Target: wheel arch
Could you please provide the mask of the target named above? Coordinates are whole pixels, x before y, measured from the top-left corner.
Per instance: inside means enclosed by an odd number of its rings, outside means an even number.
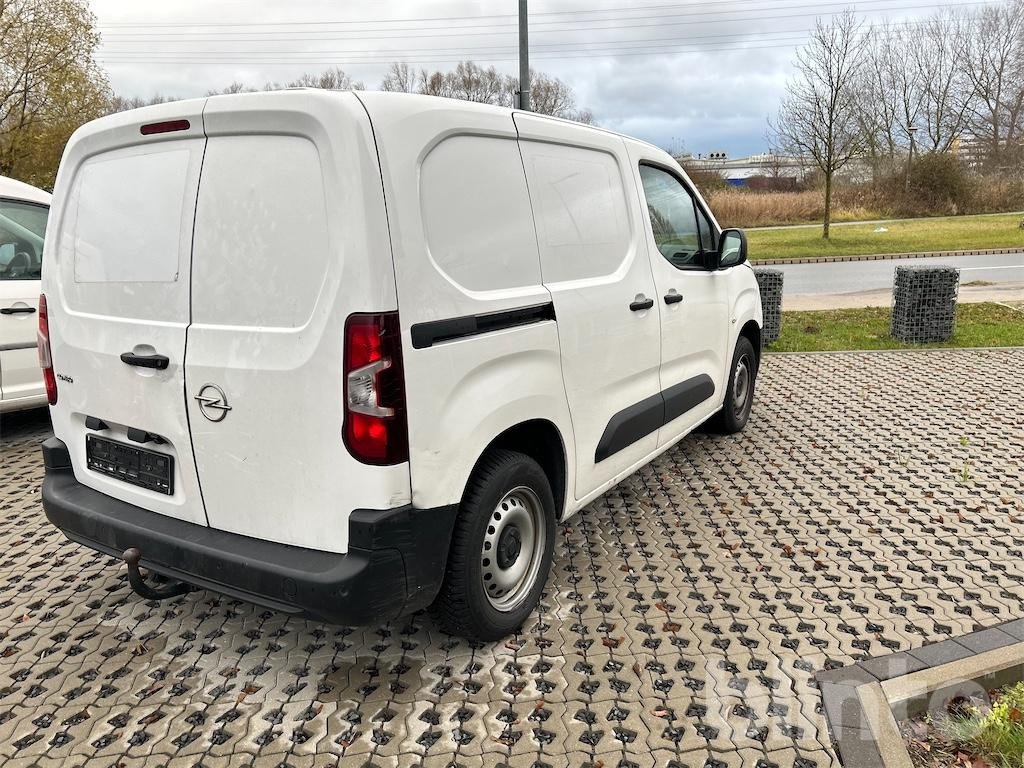
[[[762,344],[762,331],[760,326],[755,319],[749,319],[742,327],[739,333],[739,337],[747,338],[753,346],[758,367],[763,353]]]
[[[564,519],[567,507],[568,487],[568,458],[565,441],[558,427],[548,419],[538,418],[525,421],[508,428],[491,440],[477,458],[466,482],[466,488],[486,455],[495,449],[504,449],[519,452],[531,457],[540,465],[548,478],[556,506],[556,520]]]

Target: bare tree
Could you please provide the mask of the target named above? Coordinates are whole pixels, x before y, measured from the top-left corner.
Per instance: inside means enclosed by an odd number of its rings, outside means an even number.
[[[447,97],[511,107],[515,102],[515,93],[518,87],[517,78],[497,71],[493,66],[486,68],[471,61],[462,61],[452,71],[415,71],[406,63],[392,63],[380,84],[380,90],[408,92]],[[536,112],[592,124],[594,119],[590,110],[578,108],[571,87],[564,82],[547,74],[531,71],[531,106]]]
[[[777,118],[769,127],[776,152],[810,158],[824,176],[825,196],[822,237],[828,239],[830,235],[832,193],[835,174],[846,166],[864,149],[864,139],[858,121],[856,85],[859,75],[865,43],[862,27],[852,10],[848,10],[827,23],[819,19],[809,41],[797,55],[795,66],[798,74],[788,84]]]
[[[498,72],[493,66],[485,68],[471,61],[463,61],[458,64],[455,70],[446,74],[449,93],[452,97],[470,101],[511,106],[516,85],[516,80],[510,76]]]
[[[906,134],[907,122],[901,114],[906,112],[906,104],[912,100],[908,95],[910,77],[907,71],[908,61],[902,52],[893,46],[892,39],[895,29],[887,23],[871,28],[867,33],[864,51],[864,66],[858,68],[854,91],[857,109],[856,118],[864,145],[864,151],[871,164],[875,182],[892,167]],[[901,134],[899,127],[902,122],[903,130]]]
[[[288,83],[288,87],[306,87],[333,90],[361,90],[365,87],[362,82],[354,80],[341,67],[334,67],[318,73],[305,73],[298,78]]]
[[[1024,0],[1008,0],[1003,5],[982,7],[977,13],[970,34],[966,36],[962,56],[967,76],[972,87],[974,101],[970,123],[971,131],[981,147],[986,163],[991,170],[1006,170],[1021,159],[1024,152],[1021,142],[1024,137]]]
[[[380,90],[386,91],[412,93],[416,93],[419,80],[419,74],[405,62],[392,62],[380,85]]]
[[[923,149],[934,152],[948,152],[965,131],[970,113],[972,89],[960,60],[960,53],[964,50],[968,31],[968,23],[963,14],[953,8],[936,13],[924,22],[917,35],[917,44],[912,47],[921,96],[918,126],[922,133]]]
[[[575,95],[571,87],[562,81],[546,74],[531,71],[531,84],[530,93],[531,109],[536,112],[590,124],[594,122],[593,116],[590,110],[577,108]]]

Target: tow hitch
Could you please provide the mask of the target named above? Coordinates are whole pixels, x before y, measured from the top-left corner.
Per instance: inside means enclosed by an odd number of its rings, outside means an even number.
[[[132,588],[137,594],[146,599],[159,600],[168,599],[189,593],[195,589],[192,585],[175,580],[169,581],[166,587],[156,588],[147,584],[139,568],[141,553],[139,549],[134,547],[128,549],[122,554],[122,558],[127,565],[129,582]]]

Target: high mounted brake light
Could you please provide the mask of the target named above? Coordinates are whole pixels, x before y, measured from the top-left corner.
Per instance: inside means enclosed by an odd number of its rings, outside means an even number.
[[[391,465],[407,461],[409,454],[404,376],[398,312],[350,315],[346,321],[344,358],[345,408],[344,438],[346,446],[353,457],[366,464]]]
[[[190,122],[186,119],[180,119],[143,125],[140,129],[141,135],[149,135],[165,133],[186,130],[190,129]]]

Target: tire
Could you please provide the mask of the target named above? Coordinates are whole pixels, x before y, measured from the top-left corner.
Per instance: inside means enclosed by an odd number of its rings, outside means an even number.
[[[749,419],[758,369],[758,357],[750,341],[745,336],[739,336],[729,371],[723,408],[709,422],[712,431],[722,434],[736,434],[743,431]]]
[[[506,450],[495,450],[484,456],[471,478],[458,512],[441,589],[432,607],[434,617],[446,632],[472,640],[495,641],[517,631],[538,603],[551,568],[555,534],[555,504],[547,476],[536,461],[522,453]]]

